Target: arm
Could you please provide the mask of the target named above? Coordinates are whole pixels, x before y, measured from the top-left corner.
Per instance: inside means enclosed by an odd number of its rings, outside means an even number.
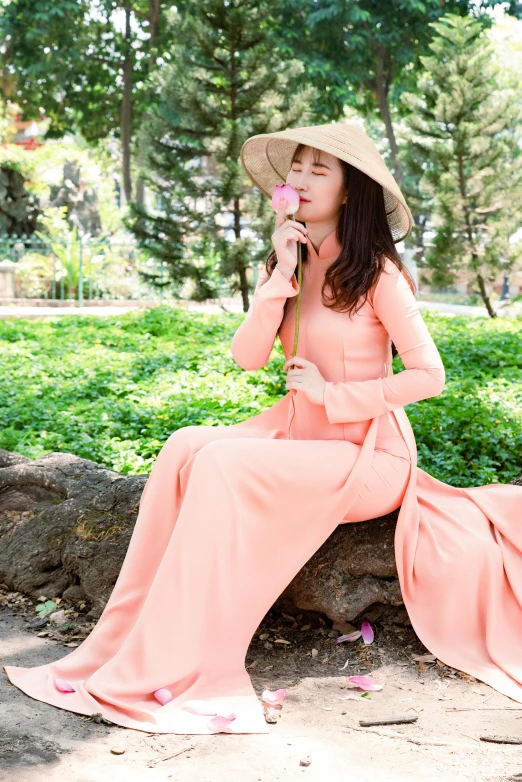
[[[329,423],[359,422],[373,418],[408,404],[440,394],[445,386],[445,370],[437,348],[419,311],[415,297],[406,279],[393,262],[388,261],[375,286],[372,304],[376,315],[383,324],[396,347],[406,369],[396,374],[381,378],[359,381],[337,382],[325,382],[324,403]]]
[[[234,335],[231,344],[231,353],[237,364],[246,370],[256,370],[264,366],[269,360],[277,333],[283,317],[284,307],[287,298],[298,294],[299,287],[294,274],[289,282],[276,265],[271,275],[264,269],[259,278],[246,316]]]

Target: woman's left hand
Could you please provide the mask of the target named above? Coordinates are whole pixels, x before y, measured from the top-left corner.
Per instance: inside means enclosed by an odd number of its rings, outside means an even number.
[[[304,392],[311,403],[324,405],[324,392],[326,381],[314,363],[304,358],[298,356],[294,356],[286,361],[283,367],[284,370],[288,369],[286,384],[286,388],[289,390],[295,389]],[[294,364],[297,368],[289,369]]]

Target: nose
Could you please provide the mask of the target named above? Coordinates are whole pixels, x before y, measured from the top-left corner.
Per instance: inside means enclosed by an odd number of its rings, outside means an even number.
[[[293,170],[290,172],[292,175],[292,185],[297,192],[305,197],[308,190],[308,186],[306,182],[307,174],[303,171],[298,172]]]

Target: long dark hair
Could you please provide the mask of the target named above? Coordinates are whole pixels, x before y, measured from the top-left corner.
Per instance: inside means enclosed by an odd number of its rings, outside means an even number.
[[[321,293],[324,306],[340,312],[347,312],[350,318],[366,302],[369,292],[376,283],[388,258],[405,274],[412,290],[415,294],[415,283],[396,249],[386,215],[383,187],[357,168],[338,158],[342,168],[344,186],[348,193],[347,203],[343,204],[336,232],[337,239],[342,248],[338,258],[327,268]],[[277,263],[276,253],[273,249],[266,262],[266,270],[271,275]],[[294,308],[296,297],[289,297],[285,304],[282,324]],[[308,254],[308,247],[302,243],[303,281],[304,285]],[[299,157],[307,145],[299,144],[294,151],[291,164]],[[314,165],[321,162],[321,150],[312,147]],[[327,299],[325,293],[328,285],[332,295]],[[392,342],[392,357],[398,353]]]

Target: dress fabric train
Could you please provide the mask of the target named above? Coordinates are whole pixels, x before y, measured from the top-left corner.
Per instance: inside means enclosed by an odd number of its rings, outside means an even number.
[[[118,725],[154,733],[207,734],[222,730],[233,733],[268,733],[262,707],[245,667],[246,650],[260,621],[295,575],[340,524],[375,518],[400,506],[395,535],[395,559],[404,602],[417,636],[443,662],[470,674],[518,702],[522,702],[522,487],[505,483],[458,489],[436,479],[418,467],[415,438],[403,406],[441,393],[445,383],[444,366],[405,277],[390,260],[366,302],[352,318],[323,306],[320,294],[325,271],[340,251],[334,231],[324,240],[318,253],[307,238],[309,258],[304,278],[297,354],[314,362],[327,382],[323,405],[311,404],[305,394],[292,389],[270,409],[232,426],[186,426],[172,434],[161,449],[143,491],[137,522],[117,581],[97,625],[79,647],[56,662],[30,668],[2,664],[12,684],[35,699],[82,715],[97,712]],[[287,359],[293,346],[294,310],[283,319],[285,301],[300,291],[294,274],[289,282],[277,268],[260,276],[247,315],[233,337],[231,349],[236,362],[246,370],[260,369],[268,361],[278,332]],[[198,699],[220,715],[236,714],[226,727],[216,727],[210,716],[193,713],[183,705]],[[392,374],[392,339],[407,369]],[[159,688],[169,689],[174,699],[162,706],[153,695]],[[68,680],[75,692],[58,692],[56,678]]]

